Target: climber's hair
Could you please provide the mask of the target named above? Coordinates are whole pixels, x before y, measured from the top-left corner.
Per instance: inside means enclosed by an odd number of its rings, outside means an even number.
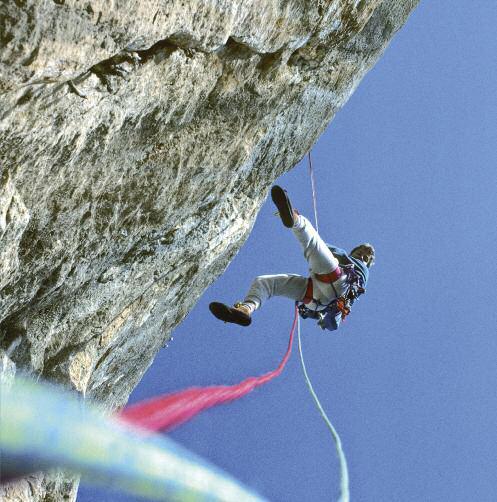
[[[375,250],[371,243],[363,243],[351,249],[350,255],[353,256],[355,251],[364,248],[368,249],[371,253],[372,257],[370,261],[367,265],[368,268],[370,268],[374,265],[375,261]]]

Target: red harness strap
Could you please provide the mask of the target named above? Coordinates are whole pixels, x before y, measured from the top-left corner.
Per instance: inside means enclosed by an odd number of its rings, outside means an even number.
[[[340,267],[337,267],[336,269],[329,273],[325,274],[315,274],[316,278],[320,281],[326,283],[332,283],[339,279],[342,275],[343,271]]]
[[[312,279],[310,278],[308,278],[308,282],[305,294],[303,300],[302,300],[304,304],[307,304],[313,301],[313,288]]]
[[[335,270],[327,274],[315,274],[316,279],[322,282],[331,284],[341,277],[343,273],[342,269],[338,266]],[[302,300],[305,305],[313,301],[313,286],[312,279],[308,277],[308,282],[305,294],[303,300]]]

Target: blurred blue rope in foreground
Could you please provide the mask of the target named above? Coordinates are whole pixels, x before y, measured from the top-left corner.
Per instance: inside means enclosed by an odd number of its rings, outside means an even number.
[[[113,418],[107,417],[78,398],[51,385],[17,377],[10,386],[4,383],[0,389],[0,469],[3,481],[41,470],[61,467],[82,475],[83,481],[102,484],[151,499],[179,501],[225,501],[254,502],[263,500],[223,472],[165,437],[139,431]]]

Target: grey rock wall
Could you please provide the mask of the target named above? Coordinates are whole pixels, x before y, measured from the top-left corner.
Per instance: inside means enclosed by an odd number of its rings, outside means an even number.
[[[120,408],[174,328],[185,317],[205,288],[220,275],[246,238],[272,181],[303,157],[415,7],[417,0],[285,0],[232,2],[225,0],[24,0],[5,0],[0,6],[0,340],[4,368],[16,368],[57,381],[103,403],[110,410]],[[74,498],[75,486],[57,477],[31,483],[29,500],[43,500],[50,496]]]

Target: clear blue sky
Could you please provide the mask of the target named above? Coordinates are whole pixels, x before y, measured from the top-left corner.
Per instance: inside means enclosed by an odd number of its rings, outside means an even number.
[[[349,465],[351,496],[353,502],[390,501],[413,502],[468,501],[493,502],[497,501],[497,315],[496,311],[497,251],[497,4],[492,0],[473,2],[423,2],[317,143],[312,153],[318,180],[320,232],[330,242],[348,249],[365,240],[375,244],[378,262],[372,270],[367,294],[356,304],[350,318],[337,334],[321,332],[310,320],[303,324],[304,350],[310,376],[324,406],[340,434]],[[338,465],[331,439],[308,394],[295,351],[282,377],[238,402],[210,410],[171,434],[173,439],[210,460],[274,502],[314,502],[337,499]],[[223,276],[207,290],[193,311],[176,331],[168,348],[161,351],[131,398],[131,402],[193,385],[232,383],[274,368],[285,350],[292,314],[292,302],[275,298],[256,314],[252,326],[246,329],[221,323],[209,315],[208,302],[215,300],[231,302],[242,298],[254,275],[283,272],[306,273],[307,267],[292,234],[281,225],[269,200],[260,211],[253,233]],[[277,181],[288,189],[299,211],[312,216],[311,196],[306,164],[302,163]],[[133,501],[139,499],[82,485],[79,501]]]

